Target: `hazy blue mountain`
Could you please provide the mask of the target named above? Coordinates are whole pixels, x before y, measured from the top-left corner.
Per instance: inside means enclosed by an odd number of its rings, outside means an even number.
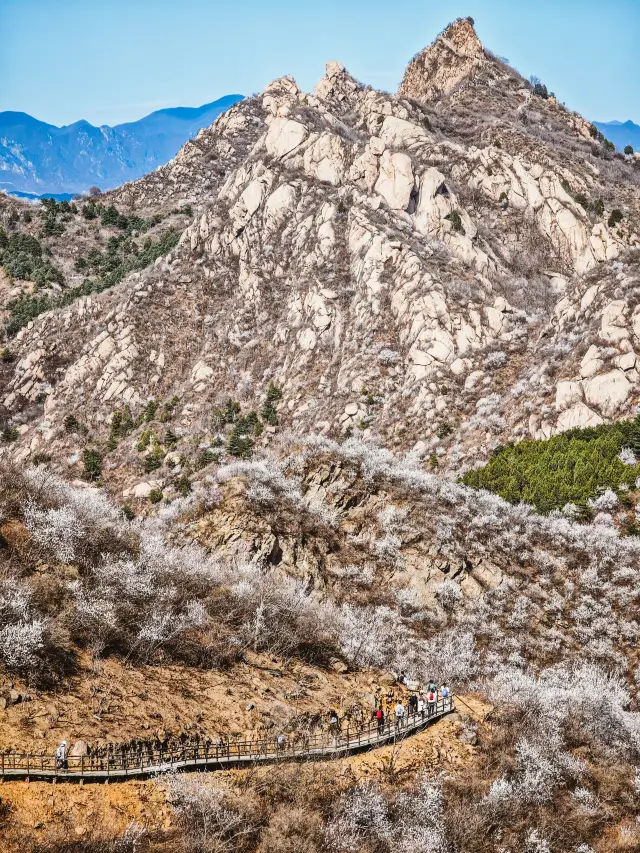
[[[635,151],[640,151],[640,126],[629,120],[625,122],[613,121],[604,123],[595,121],[593,123],[609,140],[615,144],[617,149],[622,151],[626,145],[631,145]]]
[[[244,96],[233,94],[196,108],[177,107],[157,111],[137,121],[118,125],[96,127],[83,120],[61,128],[48,124],[22,112],[0,111],[0,190],[40,195],[84,192],[93,184],[105,190],[138,178],[170,160],[187,140],[195,136],[200,129],[208,126],[223,112]]]

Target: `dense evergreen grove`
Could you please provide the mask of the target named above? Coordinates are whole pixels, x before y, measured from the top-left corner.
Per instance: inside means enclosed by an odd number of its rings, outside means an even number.
[[[38,286],[44,286],[52,282],[63,284],[64,280],[62,272],[53,265],[47,255],[47,250],[36,237],[22,233],[13,233],[8,236],[4,229],[0,228],[0,263],[12,277],[32,281]]]
[[[101,292],[120,282],[129,272],[145,268],[159,257],[167,253],[178,244],[179,231],[170,229],[154,242],[149,236],[145,240],[141,248],[125,237],[112,237],[105,253],[93,248],[86,259],[81,259],[84,268],[94,273],[99,277],[84,280],[81,285],[65,290],[60,296],[51,296],[43,294],[23,294],[9,302],[7,306],[10,314],[5,327],[8,335],[14,335],[25,325],[45,311],[68,306],[79,297]]]
[[[628,490],[636,488],[636,481],[640,475],[640,464],[634,462],[634,458],[640,459],[640,416],[635,419],[589,428],[568,430],[547,440],[530,440],[498,447],[487,465],[467,472],[462,479],[465,484],[475,488],[483,488],[498,494],[511,503],[525,502],[533,505],[543,514],[572,503],[587,512],[589,501],[607,488],[620,493],[622,499]]]

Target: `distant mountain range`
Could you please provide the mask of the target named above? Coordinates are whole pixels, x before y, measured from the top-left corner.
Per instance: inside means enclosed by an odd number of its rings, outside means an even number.
[[[195,136],[200,129],[209,126],[223,112],[242,99],[243,95],[231,94],[197,108],[178,107],[159,110],[137,121],[118,125],[96,127],[83,120],[67,126],[59,127],[40,121],[25,113],[8,111],[0,112],[0,190],[22,196],[63,195],[87,191],[94,184],[105,190],[139,178],[169,161],[187,140]]]
[[[621,151],[628,145],[631,145],[635,151],[640,151],[640,126],[629,120],[625,122],[613,121],[605,123],[595,121],[593,123],[609,140],[615,144],[617,149]]]

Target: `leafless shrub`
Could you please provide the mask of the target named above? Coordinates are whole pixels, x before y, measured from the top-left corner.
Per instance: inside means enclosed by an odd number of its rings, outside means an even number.
[[[166,785],[171,806],[183,837],[184,847],[191,853],[223,853],[229,851],[240,853],[254,848],[259,826],[251,812],[251,800],[232,797],[215,786],[211,777],[204,774],[162,776],[161,784]]]

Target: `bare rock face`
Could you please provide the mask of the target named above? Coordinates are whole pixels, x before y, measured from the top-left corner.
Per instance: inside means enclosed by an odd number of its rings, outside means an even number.
[[[380,160],[380,167],[379,176],[374,188],[384,199],[389,207],[393,210],[406,210],[410,199],[414,184],[414,178],[412,170],[410,157],[402,153],[395,153],[385,150]]]
[[[0,427],[15,429],[0,453],[20,461],[47,454],[56,468],[79,478],[86,435],[102,450],[104,483],[135,502],[154,498],[215,447],[214,458],[223,455],[228,436],[211,417],[230,398],[245,411],[261,411],[269,381],[281,389],[276,425],[267,423],[255,444],[266,448],[282,429],[342,438],[347,435],[436,458],[440,469],[464,470],[500,443],[630,416],[640,402],[640,310],[637,305],[640,196],[634,164],[595,156],[587,124],[553,100],[538,97],[518,74],[483,49],[467,19],[457,21],[409,66],[398,97],[363,86],[338,62],[329,62],[312,95],[302,92],[291,76],[277,79],[258,96],[242,101],[191,140],[167,166],[108,195],[123,210],[149,215],[189,203],[179,245],[145,269],[129,275],[115,287],[38,316],[12,339],[10,360],[1,364]],[[110,426],[127,406],[136,424],[126,441],[115,441]],[[161,408],[171,400],[171,435],[164,420],[140,421],[149,400]],[[68,430],[69,416],[82,424],[84,432]]]
[[[412,60],[406,69],[398,95],[428,101],[450,92],[464,80],[473,75],[486,60],[484,49],[475,32],[473,24],[468,18],[461,18],[454,22],[437,38],[435,42]]]

